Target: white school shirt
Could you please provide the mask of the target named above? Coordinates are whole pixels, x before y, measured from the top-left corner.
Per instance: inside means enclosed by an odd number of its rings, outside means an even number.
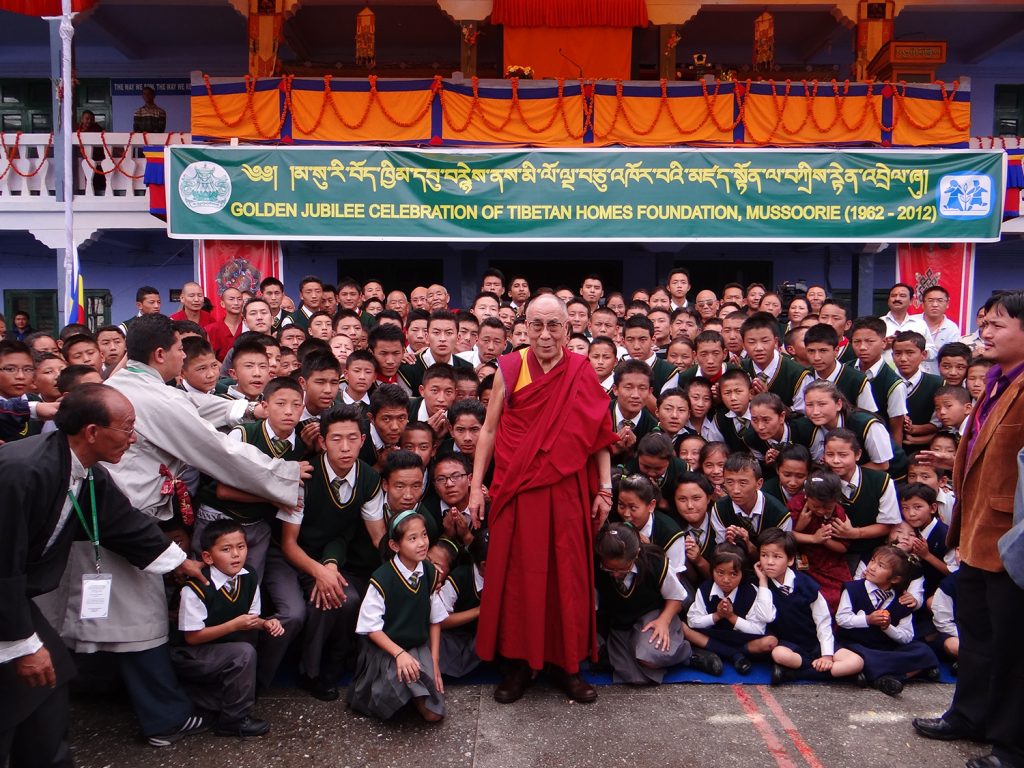
[[[781,365],[782,359],[781,355],[777,350],[773,352],[772,359],[766,368],[762,369],[755,363],[751,360],[754,376],[762,374],[770,381],[773,379]]]
[[[757,635],[765,635],[768,618],[772,604],[770,591],[758,589],[753,605],[748,611],[746,617],[738,616],[734,626],[736,631]],[[695,598],[687,613],[686,622],[692,629],[698,630],[714,626],[716,619],[715,614],[706,605],[701,591],[697,590]],[[726,596],[717,584],[713,584],[710,593],[710,597],[726,597],[734,603],[739,590],[739,586]]]
[[[386,606],[384,596],[376,585],[371,581],[370,586],[361,603],[357,621],[356,634],[365,635],[378,631],[382,631],[384,627],[384,618]],[[436,592],[430,595],[430,611],[429,620],[430,624],[438,624],[444,621],[449,614]],[[397,555],[393,560],[399,573],[406,582],[411,584],[413,573],[422,581],[425,570],[422,561],[418,563],[415,568],[410,571]],[[430,585],[420,583],[420,587],[429,589]]]
[[[688,593],[686,589],[679,580],[675,573],[672,572],[671,565],[669,571],[666,575],[661,584],[660,593],[663,599],[668,600],[676,600],[684,603],[688,597]],[[638,574],[638,568],[635,563],[622,579],[622,586],[624,590],[628,592],[631,588]]]
[[[952,597],[940,588],[933,594],[931,606],[934,626],[938,632],[958,638],[958,630],[955,617]]]
[[[890,433],[880,420],[871,424],[868,430],[864,446],[864,450],[871,461],[879,463],[890,461],[894,458],[893,448]],[[822,427],[816,427],[813,432],[810,449],[812,457],[815,461],[822,461],[826,434],[826,429]],[[837,428],[845,426],[845,418],[842,413],[838,413]]]
[[[838,626],[847,629],[868,628],[867,613],[863,611],[853,611],[852,605],[848,592],[844,589],[841,595],[835,618]],[[908,613],[897,622],[890,624],[888,628],[882,630],[885,635],[898,643],[905,644],[913,640],[914,631],[912,614]],[[891,605],[896,599],[895,593],[890,589],[890,596],[882,602],[878,609],[884,609]],[[873,599],[872,592],[880,587],[869,582],[864,581],[869,597]]]
[[[385,494],[381,488],[377,494],[363,504],[360,509],[361,518],[365,521],[375,521],[384,519],[384,508]],[[344,504],[350,501],[354,492],[357,470],[357,462],[352,467],[343,479],[338,492],[338,502]],[[292,514],[280,509],[275,517],[285,522],[300,524],[303,518],[303,510]],[[324,461],[327,482],[329,486],[339,476],[328,461]]]
[[[729,499],[736,516],[750,521],[755,529],[759,528],[759,521],[763,513],[765,505],[765,494],[759,490],[755,504],[749,514],[745,512]],[[725,542],[726,526],[721,520],[715,507],[711,512],[711,522],[716,534],[716,542]],[[778,527],[782,530],[792,531],[792,519],[788,518]]]
[[[630,418],[623,415],[617,402],[614,407],[614,416],[613,429],[617,431],[621,422],[623,421],[627,421],[631,423],[634,429],[639,425],[643,411],[638,412],[635,417]]]
[[[937,492],[938,513],[940,518],[945,524],[949,525],[951,521],[953,507],[955,503],[955,494],[951,491],[946,489],[940,488]]]
[[[956,555],[956,548],[950,548],[943,554],[942,559],[944,563],[951,573],[959,569],[959,564]],[[939,517],[934,517],[929,524],[919,531],[922,538],[927,539],[939,521]]]
[[[835,643],[832,628],[832,617],[827,604],[819,590],[817,597],[810,607],[813,620],[816,626],[816,633],[822,656],[834,656]],[[759,593],[767,593],[767,598],[771,604],[767,624],[775,620],[777,613],[769,586],[758,587]],[[777,587],[785,586],[792,590],[795,582],[795,572],[788,567],[782,583],[772,578]]]
[[[905,381],[897,375],[898,381],[891,389],[887,396],[887,409],[889,418],[906,416],[908,412],[906,403],[907,390]],[[861,371],[867,377],[868,383],[868,387],[870,390],[870,383],[878,374],[885,365],[884,359],[880,359],[866,371]]]
[[[803,388],[794,396],[793,411],[805,411],[805,391],[815,381],[824,380],[835,383],[841,372],[844,364],[838,362],[830,374],[822,380],[813,369],[805,378]],[[870,386],[869,381],[865,379],[858,394],[856,407],[874,413],[878,411]]]
[[[178,629],[183,632],[203,630],[206,626],[205,621],[208,616],[208,611],[206,605],[190,587],[183,587],[181,593],[178,620]],[[210,581],[215,590],[220,590],[233,579],[215,567],[210,565]],[[257,589],[247,612],[251,615],[259,615],[261,611],[260,589]],[[234,578],[239,578],[249,572],[243,567]]]
[[[670,570],[674,573],[680,573],[686,570],[685,536],[680,536],[664,551],[669,562]],[[644,536],[650,541],[653,530],[654,522],[654,514],[652,513],[647,522],[639,531]]]
[[[710,418],[710,412],[705,417],[701,426],[699,429],[695,426],[692,420],[688,420],[687,425],[691,432],[698,434],[708,442],[724,442],[724,437],[712,418]]]
[[[896,525],[903,521],[895,488],[895,483],[890,481],[886,484],[879,502],[879,508],[875,523],[881,524]],[[850,480],[840,480],[843,496],[848,499],[852,496],[851,489],[855,488],[859,489],[863,482],[861,467],[857,466]]]
[[[368,392],[363,395],[359,400],[355,400],[350,395],[348,395],[347,387],[341,390],[343,404],[354,405],[357,403],[361,403],[369,406],[370,400]]]
[[[924,577],[920,576],[912,581],[905,591],[910,594],[917,601],[918,607],[918,611],[925,603],[925,586]],[[858,565],[854,573],[854,579],[865,579],[866,565],[862,560]]]
[[[711,527],[710,518],[710,514],[705,514],[702,523],[697,526],[691,526],[683,521],[684,528],[683,529],[684,537],[692,536],[698,547],[702,548],[708,537]]]
[[[450,615],[455,612],[455,604],[458,598],[458,593],[454,585],[450,579],[446,579],[444,583],[436,594],[445,610]],[[484,585],[484,579],[477,566],[473,563],[472,568],[474,580],[474,585],[477,592],[482,592]]]

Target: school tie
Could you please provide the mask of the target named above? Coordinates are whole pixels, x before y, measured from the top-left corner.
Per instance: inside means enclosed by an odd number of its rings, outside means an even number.
[[[331,481],[330,486],[335,497],[339,503],[344,504],[348,502],[351,498],[351,492],[348,488],[344,478],[337,477]]]
[[[852,499],[856,494],[858,487],[856,484],[850,483],[846,483],[843,492],[844,497],[848,500]]]
[[[687,533],[688,535],[692,535],[697,546],[701,548],[701,529],[691,528]]]
[[[893,594],[889,591],[876,588],[872,592],[872,596],[875,608],[877,609],[881,607]]]
[[[414,572],[410,574],[408,581],[410,585],[413,589],[417,589],[420,578],[420,573]]]
[[[633,428],[633,422],[627,419],[624,419],[619,422],[618,427],[618,431],[620,431],[627,427]]]
[[[787,585],[783,584],[778,587],[781,594],[786,596],[790,595],[792,591],[792,587]]]
[[[742,417],[737,416],[735,419],[735,429],[737,433],[742,433],[746,427],[748,422]]]
[[[270,441],[273,452],[276,457],[282,456],[286,451],[289,446],[289,441],[282,438],[272,437]]]

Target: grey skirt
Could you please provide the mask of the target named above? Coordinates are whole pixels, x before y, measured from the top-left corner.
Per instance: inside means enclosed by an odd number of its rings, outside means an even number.
[[[438,715],[445,715],[444,696],[437,691],[433,677],[433,661],[427,644],[408,649],[408,653],[419,662],[421,668],[420,679],[409,684],[398,680],[395,658],[367,639],[361,638],[361,646],[355,674],[347,692],[347,703],[358,712],[381,719],[389,719],[415,698],[425,697],[426,708]]]
[[[609,660],[613,670],[614,682],[636,685],[659,684],[663,681],[666,668],[687,662],[692,654],[690,643],[684,639],[681,622],[678,616],[672,618],[669,629],[669,649],[660,649],[650,642],[652,630],[643,632],[642,627],[660,616],[660,611],[652,611],[642,616],[630,629],[610,629],[606,641]]]
[[[476,639],[476,631],[464,631],[460,628],[455,630],[442,631],[440,647],[440,669],[443,675],[450,677],[460,678],[470,673],[480,665],[481,661],[475,651]]]

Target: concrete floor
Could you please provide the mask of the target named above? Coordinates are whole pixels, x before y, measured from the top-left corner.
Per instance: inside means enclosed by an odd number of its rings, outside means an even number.
[[[541,768],[583,766],[646,768],[886,768],[893,766],[940,768],[962,766],[965,760],[989,751],[982,744],[932,742],[916,736],[909,722],[913,717],[939,715],[950,701],[952,686],[922,683],[908,686],[899,699],[845,685],[795,685],[780,687],[682,684],[640,689],[618,686],[601,686],[599,702],[587,706],[570,703],[558,692],[539,683],[517,704],[505,706],[494,703],[491,686],[449,686],[447,719],[437,726],[424,725],[410,712],[387,724],[353,714],[342,702],[322,703],[297,690],[274,689],[261,698],[256,714],[272,722],[272,731],[262,738],[245,740],[201,734],[164,749],[149,748],[137,736],[129,707],[118,697],[74,700],[72,740],[78,768],[207,768],[323,766],[334,768],[469,768]]]

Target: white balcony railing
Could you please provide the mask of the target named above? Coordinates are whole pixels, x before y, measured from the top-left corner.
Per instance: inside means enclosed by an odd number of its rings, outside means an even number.
[[[142,152],[143,146],[160,146],[169,143],[186,143],[191,139],[188,134],[85,133],[72,135],[72,164],[75,196],[101,198],[116,208],[119,198],[145,197],[146,193],[144,178],[147,161]],[[51,202],[56,196],[56,165],[53,160],[53,135],[49,134],[24,134],[4,133],[0,145],[0,202],[32,206],[29,198],[37,198],[40,205],[48,198]]]

